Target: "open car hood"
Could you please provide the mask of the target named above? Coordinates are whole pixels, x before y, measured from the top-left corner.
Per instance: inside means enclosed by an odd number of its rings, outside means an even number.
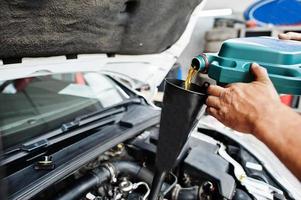
[[[109,1],[105,0],[95,1],[65,1],[32,2],[28,1],[1,1],[0,26],[0,79],[9,79],[26,77],[38,74],[57,73],[84,70],[95,70],[130,78],[135,81],[142,82],[154,88],[160,84],[167,73],[174,64],[189,42],[193,30],[205,1],[199,0],[184,1],[180,0],[135,0]]]
[[[13,1],[0,1],[1,12],[0,15],[0,40],[1,44],[0,51],[0,58],[21,57],[34,57],[76,54],[99,53],[130,54],[132,55],[151,54],[161,52],[167,49],[177,41],[184,31],[189,20],[190,16],[194,9],[202,0],[104,0],[79,0],[75,1],[63,0],[35,1],[13,0]]]

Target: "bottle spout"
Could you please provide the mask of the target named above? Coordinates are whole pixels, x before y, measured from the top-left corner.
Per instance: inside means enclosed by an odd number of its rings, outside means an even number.
[[[199,71],[200,73],[204,73],[204,74],[208,73],[208,70],[209,64],[207,56],[205,54],[201,54],[197,56],[192,59],[191,66],[195,69]]]

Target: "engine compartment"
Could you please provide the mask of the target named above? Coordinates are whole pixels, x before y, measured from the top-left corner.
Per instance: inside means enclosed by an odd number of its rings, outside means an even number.
[[[161,192],[165,198],[162,199],[178,200],[183,199],[187,200],[220,199],[258,199],[258,194],[264,190],[253,191],[249,184],[244,185],[236,177],[236,165],[224,158],[225,153],[235,160],[242,166],[250,180],[259,181],[258,185],[263,189],[268,185],[271,191],[267,191],[261,197],[267,197],[272,194],[271,199],[286,199],[290,197],[273,178],[265,171],[263,166],[247,151],[238,144],[220,136],[218,137],[223,141],[218,141],[212,138],[217,134],[207,130],[198,130],[201,132],[194,132],[187,143],[184,153],[178,161],[172,172],[170,172],[164,182]],[[136,137],[119,144],[113,148],[100,155],[95,159],[76,171],[40,193],[33,198],[33,200],[41,199],[72,200],[90,200],[137,199],[146,200],[149,194],[153,176],[156,151],[156,146],[158,138],[158,127],[153,127],[144,131]]]

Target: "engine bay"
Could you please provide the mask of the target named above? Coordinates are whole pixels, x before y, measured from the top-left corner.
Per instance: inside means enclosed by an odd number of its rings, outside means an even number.
[[[257,159],[251,154],[238,144],[225,137],[221,137],[216,131],[198,129],[200,130],[193,132],[186,146],[183,154],[172,171],[166,177],[161,191],[163,199],[177,200],[230,199],[290,199],[289,195],[267,172]],[[155,171],[154,167],[159,128],[155,126],[144,131],[136,137],[119,144],[113,148],[100,155],[95,159],[51,186],[31,199],[84,200],[106,200],[139,199],[144,200],[148,199],[153,176]],[[220,140],[214,139],[217,135]]]

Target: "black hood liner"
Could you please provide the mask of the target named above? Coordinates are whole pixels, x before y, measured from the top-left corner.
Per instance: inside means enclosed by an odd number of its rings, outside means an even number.
[[[48,56],[72,54],[95,53],[141,54],[148,54],[161,52],[171,46],[181,35],[185,29],[193,9],[203,0],[90,0],[0,0],[0,58],[23,57]]]

